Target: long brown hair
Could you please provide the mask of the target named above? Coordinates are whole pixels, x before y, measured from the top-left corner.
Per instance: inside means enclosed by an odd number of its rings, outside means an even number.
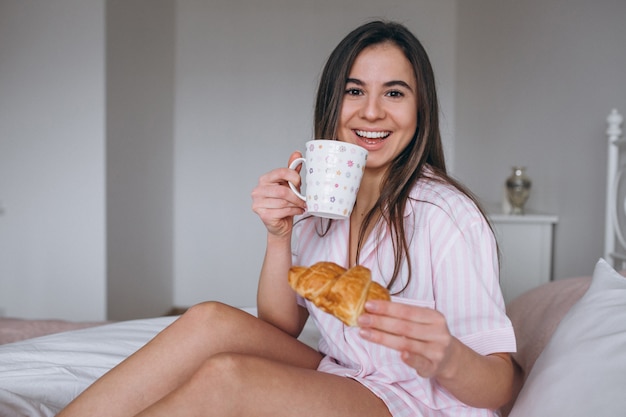
[[[316,138],[337,138],[339,116],[349,73],[357,56],[367,47],[383,43],[393,43],[401,49],[413,68],[417,83],[417,129],[412,139],[405,149],[399,154],[390,166],[381,185],[381,193],[377,202],[365,217],[360,230],[357,251],[357,264],[368,225],[377,220],[379,212],[390,228],[395,255],[394,271],[389,284],[390,288],[398,277],[403,259],[410,257],[403,218],[410,192],[423,173],[425,164],[432,168],[434,180],[451,183],[475,202],[475,198],[463,187],[447,174],[439,126],[439,110],[434,73],[428,56],[420,41],[404,26],[398,23],[377,20],[365,24],[352,31],[338,44],[329,57],[323,70],[317,92],[314,123]],[[411,272],[409,262],[409,280]]]

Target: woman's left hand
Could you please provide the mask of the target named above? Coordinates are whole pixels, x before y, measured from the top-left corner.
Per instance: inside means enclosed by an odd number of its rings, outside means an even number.
[[[457,340],[452,336],[448,328],[445,317],[438,311],[428,308],[387,301],[368,301],[366,305],[366,310],[358,319],[361,337],[369,341],[380,344],[399,351],[404,362],[415,369],[420,376],[428,378],[450,376],[454,374],[454,351]]]

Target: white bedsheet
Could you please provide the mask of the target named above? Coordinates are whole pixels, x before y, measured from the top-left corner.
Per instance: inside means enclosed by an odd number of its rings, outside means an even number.
[[[22,416],[53,416],[76,396],[95,380],[146,343],[165,327],[173,321],[176,317],[162,317],[158,318],[129,321],[50,335],[0,346],[0,417]]]
[[[28,416],[39,417],[52,417],[95,380],[153,338],[156,334],[176,319],[176,317],[161,317],[121,322],[112,324],[50,335],[0,346],[0,417]],[[308,323],[299,339],[313,347],[317,346],[317,332],[314,326]],[[255,309],[243,309],[253,314]]]

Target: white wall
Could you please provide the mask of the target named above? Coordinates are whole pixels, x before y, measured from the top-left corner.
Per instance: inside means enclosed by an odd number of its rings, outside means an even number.
[[[106,156],[107,168],[107,308],[109,319],[122,319],[162,315],[170,309],[173,303],[173,162],[174,76],[175,8],[172,0],[110,0],[106,2],[107,75],[107,139]]]
[[[2,314],[26,317],[78,317],[85,320],[103,319],[105,315],[105,279],[104,144],[104,15],[102,1],[67,0],[54,2],[30,0],[0,0],[0,200],[4,211],[0,215],[0,308]]]
[[[347,1],[267,0],[263,2],[218,0],[202,2],[181,0],[177,4],[175,160],[175,303],[183,307],[207,299],[217,299],[237,305],[254,305],[256,298],[256,284],[264,251],[265,229],[251,209],[250,193],[260,175],[273,168],[286,164],[289,154],[312,137],[312,117],[316,83],[325,60],[339,40],[355,27],[373,17],[398,19],[413,29],[429,51],[438,76],[443,113],[446,145],[451,148],[454,94],[456,1],[414,0],[382,2],[377,0]]]
[[[602,256],[606,165],[606,117],[613,106],[626,112],[626,23],[626,3],[622,0],[603,0],[591,2],[584,0],[474,0],[458,3],[459,18],[457,47],[456,154],[455,173],[486,202],[498,203],[503,197],[503,184],[513,165],[525,165],[533,184],[527,208],[559,215],[555,238],[554,278],[590,274],[597,259]]]

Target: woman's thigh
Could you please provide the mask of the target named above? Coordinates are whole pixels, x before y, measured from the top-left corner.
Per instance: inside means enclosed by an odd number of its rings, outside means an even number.
[[[247,415],[258,417],[270,416],[275,417],[317,417],[390,416],[385,404],[368,389],[359,383],[351,379],[287,364],[283,362],[256,356],[241,354],[221,354],[214,356],[205,362],[188,382],[146,411],[146,415],[215,415],[224,416]]]
[[[239,309],[217,302],[205,302],[193,307],[172,325],[172,329],[166,329],[167,338],[175,340],[178,335],[185,338],[185,343],[190,345],[189,350],[200,353],[200,357],[207,358],[220,353],[240,353],[263,357],[287,363],[296,366],[315,369],[322,357],[320,353],[281,330]]]

